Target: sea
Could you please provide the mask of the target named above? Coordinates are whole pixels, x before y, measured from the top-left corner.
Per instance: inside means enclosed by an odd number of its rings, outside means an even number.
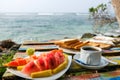
[[[76,38],[80,37],[85,33],[93,33],[93,27],[92,22],[89,18],[89,14],[85,13],[0,13],[0,40],[12,39],[14,41],[18,43],[22,43],[24,41],[29,40],[42,41],[57,40],[67,38]]]

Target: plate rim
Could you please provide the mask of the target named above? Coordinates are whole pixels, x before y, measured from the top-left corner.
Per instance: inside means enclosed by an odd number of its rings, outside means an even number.
[[[75,56],[77,56],[81,54],[77,54],[73,56],[74,61],[81,66],[88,69],[99,69],[104,67],[108,65],[110,63],[101,57],[102,59],[100,60],[102,60],[107,64],[97,66],[85,65],[76,61],[75,58],[76,60]],[[77,58],[77,60],[78,60],[78,59]]]
[[[25,74],[24,74],[25,76],[22,76],[20,74],[23,74],[21,71],[18,71],[19,70],[13,69],[13,68],[7,68],[7,71],[11,72],[13,74],[15,75],[23,78],[26,78],[26,79],[32,79],[32,80],[54,80],[57,79],[62,76],[69,68],[72,62],[72,56],[68,55],[68,60],[69,61],[68,64],[66,68],[59,72],[51,76],[48,77],[42,77],[42,78],[31,78],[31,77]],[[20,74],[18,74],[19,72]],[[15,72],[17,72],[15,73]],[[16,74],[17,73],[17,74]]]

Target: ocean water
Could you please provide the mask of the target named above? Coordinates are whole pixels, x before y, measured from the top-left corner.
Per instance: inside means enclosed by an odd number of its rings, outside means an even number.
[[[11,39],[16,42],[19,43],[21,43],[26,40],[30,40],[45,41],[55,39],[62,39],[66,37],[72,38],[79,37],[83,34],[86,33],[92,33],[93,31],[92,27],[91,20],[89,20],[89,15],[87,14],[78,14],[80,15],[73,13],[55,14],[46,15],[34,14],[16,14],[2,13],[4,14],[0,14],[0,40]]]

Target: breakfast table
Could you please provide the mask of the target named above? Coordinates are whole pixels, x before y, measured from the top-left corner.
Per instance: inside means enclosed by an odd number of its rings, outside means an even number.
[[[68,70],[63,74],[62,75],[61,77],[57,78],[57,80],[107,80],[120,79],[120,51],[118,50],[103,50],[102,56],[103,56],[108,59],[112,61],[117,62],[117,64],[114,64],[110,62],[107,62],[108,64],[98,69],[95,68],[97,67],[92,68],[87,66],[87,68],[83,66],[82,66],[78,63],[76,62],[74,57],[80,54],[78,53],[74,53],[72,54],[68,52],[68,53],[64,51],[63,52],[69,56],[73,57],[72,58],[70,66]],[[59,49],[58,46],[51,42],[36,42],[30,41],[26,41],[22,43],[22,44],[15,54],[13,58],[14,59],[19,58],[23,58],[27,57],[27,54],[25,52],[26,49],[31,47],[36,48],[36,52],[47,52],[55,49]],[[15,76],[17,75],[13,74],[7,70],[6,71],[3,75],[2,78],[2,80],[28,80],[30,79],[19,77],[21,76]],[[40,46],[42,47],[37,47]]]

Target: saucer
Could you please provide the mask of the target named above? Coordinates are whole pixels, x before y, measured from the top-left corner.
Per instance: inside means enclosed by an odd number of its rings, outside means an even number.
[[[78,61],[80,54],[76,54],[76,56],[75,54],[73,58],[75,62],[85,68],[90,69],[99,69],[104,67],[108,65],[109,63],[109,62],[105,60],[105,59],[101,57],[101,63],[98,65],[92,66],[94,65],[89,65],[85,64],[79,60]]]

